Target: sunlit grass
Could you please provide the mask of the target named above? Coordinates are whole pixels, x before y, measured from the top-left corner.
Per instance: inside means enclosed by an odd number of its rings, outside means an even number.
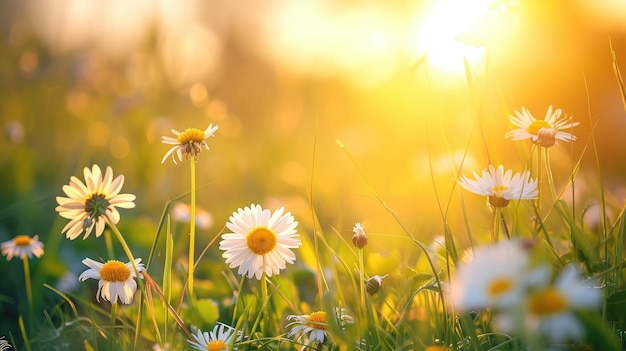
[[[272,91],[280,101],[254,120],[246,109],[232,111],[202,83],[159,92],[129,99],[115,97],[124,87],[110,71],[100,72],[90,83],[57,76],[54,87],[36,91],[53,83],[24,84],[24,97],[13,95],[2,109],[18,116],[41,113],[31,101],[56,100],[56,91],[67,89],[63,103],[48,105],[51,119],[7,123],[7,153],[0,156],[10,171],[0,188],[5,204],[0,210],[0,235],[8,240],[2,247],[2,255],[21,259],[1,263],[7,276],[0,293],[3,315],[0,331],[1,350],[82,350],[542,350],[551,348],[609,350],[622,350],[626,308],[624,249],[626,226],[624,204],[610,195],[605,181],[595,113],[589,102],[589,118],[571,115],[569,106],[547,107],[548,115],[529,109],[527,114],[500,90],[498,99],[486,92],[488,84],[501,79],[471,70],[477,64],[456,37],[481,14],[460,7],[462,23],[452,29],[436,17],[422,29],[433,38],[418,40],[431,64],[460,63],[464,106],[475,105],[452,118],[455,103],[419,58],[404,82],[427,78],[416,92],[408,84],[385,91],[383,100],[364,101],[362,109],[376,109],[371,115],[347,115],[340,122],[326,113],[340,113],[321,103],[318,94],[334,99],[330,84],[327,92],[307,91],[300,98],[283,98],[290,93]],[[381,19],[351,51],[330,31],[307,33],[330,36],[341,65],[383,61],[383,75],[392,70],[387,60],[392,50],[386,21]],[[120,261],[106,272],[79,275],[88,257],[94,262]],[[211,123],[205,131],[192,128],[165,138],[170,129],[183,123],[194,124]],[[22,233],[23,228],[38,228],[46,254],[32,246],[35,233]],[[38,71],[30,50],[22,62],[25,75]],[[623,99],[626,94],[614,51],[613,69]],[[255,111],[265,98],[249,101],[240,95],[247,108]],[[176,161],[188,161],[191,168],[162,164],[171,156]],[[365,11],[354,20],[360,24],[379,15]],[[72,123],[56,126],[54,119],[69,113]],[[408,99],[414,99],[426,107],[414,113]],[[151,75],[160,76],[158,62],[150,61]],[[75,181],[86,166],[84,185]],[[72,67],[78,77],[87,67]],[[124,177],[114,179],[109,165]],[[304,51],[318,49],[300,41]],[[433,11],[445,18],[444,6]],[[112,286],[124,290],[102,292]],[[398,102],[398,110],[385,106]]]

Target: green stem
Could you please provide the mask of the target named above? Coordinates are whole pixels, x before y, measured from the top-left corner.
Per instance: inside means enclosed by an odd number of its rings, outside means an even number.
[[[364,265],[363,250],[364,249],[360,248],[358,249],[359,269],[360,290],[361,306],[362,311],[365,311],[366,307],[365,292],[365,282]]]
[[[498,242],[499,238],[500,226],[500,220],[501,208],[493,205],[492,210],[492,226],[491,230],[492,238],[492,242],[494,243]]]
[[[117,311],[118,303],[117,305],[117,302],[112,304],[110,314],[110,323],[111,327],[110,340],[110,350],[114,350],[115,331],[115,327]]]
[[[537,196],[537,207],[539,211],[540,212],[541,212],[541,208],[542,182],[542,156],[541,147],[537,147],[537,179],[537,187],[538,191]]]
[[[554,202],[557,198],[556,191],[556,187],[555,187],[549,159],[549,148],[543,148],[545,153],[544,161],[545,165],[546,175],[550,188],[553,197],[552,199]]]
[[[105,219],[120,243],[132,266],[136,277],[138,281],[138,285],[141,292],[141,294],[145,294],[144,284],[142,280],[136,265],[134,257],[130,249],[123,236],[117,227],[109,218],[105,216]],[[136,335],[135,333],[134,350],[136,348],[140,334],[141,336],[142,301],[141,299],[139,302],[139,312],[137,318]]]
[[[29,321],[29,326],[32,333],[34,320],[33,299],[32,290],[30,277],[29,258],[25,252],[22,257],[24,268],[25,289],[26,289],[28,307]]]
[[[189,251],[188,264],[188,290],[190,297],[193,302],[194,292],[194,277],[193,279],[195,256],[195,238],[196,204],[196,194],[195,165],[196,161],[194,156],[190,157],[191,173],[191,183],[190,226]]]
[[[107,252],[108,258],[111,259],[115,259],[115,256],[110,232],[107,230],[104,231],[105,244]]]
[[[268,294],[267,283],[267,279],[265,269],[265,257],[263,257],[263,271],[261,280],[262,280],[261,284],[262,298],[262,318],[263,322],[262,329],[264,335],[268,335],[269,320],[269,316],[267,312]]]

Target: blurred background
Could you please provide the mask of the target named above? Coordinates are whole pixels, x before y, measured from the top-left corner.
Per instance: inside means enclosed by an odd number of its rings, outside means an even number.
[[[598,197],[598,174],[590,135],[594,124],[600,165],[609,196],[621,207],[624,197],[626,115],[613,67],[611,42],[618,62],[626,70],[626,2],[621,0],[501,1],[473,0],[385,1],[263,0],[259,1],[49,0],[28,1],[0,0],[0,240],[8,240],[18,234],[39,235],[47,248],[39,278],[82,271],[80,260],[100,246],[94,237],[71,243],[59,233],[66,222],[53,211],[62,188],[73,174],[82,178],[82,168],[96,163],[126,177],[123,192],[137,194],[136,210],[122,210],[121,226],[140,255],[148,250],[166,201],[189,190],[189,164],[159,163],[169,146],[161,144],[161,137],[192,126],[203,130],[211,123],[221,126],[198,161],[198,203],[206,212],[207,225],[199,229],[199,248],[209,242],[236,209],[256,202],[273,209],[283,204],[299,220],[301,234],[313,233],[309,194],[324,233],[351,238],[353,222],[364,221],[373,251],[405,260],[405,241],[395,241],[375,234],[402,234],[399,224],[376,199],[372,188],[416,237],[426,242],[444,231],[438,201],[449,211],[450,228],[464,241],[465,233],[455,181],[463,158],[463,172],[482,169],[492,162],[520,172],[524,169],[530,144],[508,142],[503,136],[511,127],[508,116],[524,106],[541,118],[550,104],[579,121],[576,143],[562,143],[550,150],[557,182],[561,184],[585,149],[580,190],[586,202]],[[489,215],[482,197],[464,193],[465,205],[476,213],[477,225],[488,236]],[[336,140],[344,144],[358,167],[347,156]],[[2,262],[2,271],[19,263]]]

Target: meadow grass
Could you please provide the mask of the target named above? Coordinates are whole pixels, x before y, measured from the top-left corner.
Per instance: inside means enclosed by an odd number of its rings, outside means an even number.
[[[542,350],[546,349],[597,350],[618,350],[626,348],[623,334],[626,312],[626,293],[623,274],[626,227],[623,205],[606,199],[594,128],[589,135],[553,142],[559,129],[545,135],[536,127],[537,140],[508,141],[522,144],[519,157],[528,171],[505,183],[491,184],[486,181],[488,163],[476,171],[463,168],[463,160],[449,170],[455,180],[442,190],[429,162],[443,235],[427,243],[405,224],[372,184],[347,145],[337,139],[337,152],[345,156],[378,204],[400,228],[396,233],[383,233],[367,230],[377,224],[361,225],[367,218],[354,218],[354,233],[345,233],[318,218],[315,182],[315,144],[307,199],[311,219],[293,218],[288,209],[251,207],[229,209],[233,214],[196,256],[196,166],[206,144],[211,125],[200,138],[167,142],[181,152],[170,154],[191,163],[191,189],[165,203],[148,250],[136,248],[124,238],[139,225],[125,222],[128,209],[114,216],[109,209],[122,187],[107,191],[106,177],[98,191],[87,195],[85,207],[76,233],[95,232],[87,240],[97,241],[105,266],[113,260],[120,260],[119,271],[99,274],[106,284],[123,287],[108,296],[89,280],[80,283],[82,287],[61,288],[33,278],[36,258],[20,251],[18,258],[23,261],[22,269],[26,296],[17,296],[18,313],[0,344],[0,349],[29,350],[235,350]],[[587,152],[593,152],[597,168],[585,172],[595,172],[599,203],[580,205],[575,197],[583,155]],[[376,256],[381,247],[367,244],[372,239],[402,245],[414,257],[386,260]],[[553,172],[552,148],[570,148],[569,172]],[[189,200],[189,220],[173,225],[171,210],[172,204]],[[489,205],[469,211],[468,202],[481,194]],[[238,246],[226,243],[229,235],[240,230],[247,231]],[[462,221],[465,233],[452,231],[449,221]],[[492,141],[481,132],[481,142],[489,156]],[[581,154],[575,156],[571,143],[586,143]],[[618,65],[614,65],[622,96],[626,96]],[[467,75],[472,97],[477,97],[468,65]],[[44,257],[57,254],[49,242]],[[97,220],[104,220],[103,233],[97,233]],[[235,259],[243,250],[251,261]],[[574,124],[559,131],[575,134]],[[511,249],[510,257],[499,258],[501,251]],[[49,236],[61,236],[57,224]],[[494,194],[475,193],[485,186]],[[501,298],[503,292],[515,292],[515,297]],[[494,166],[491,176],[502,178],[506,167],[499,176]],[[476,123],[480,130],[481,116],[477,107]],[[139,265],[136,252],[145,253]],[[589,111],[589,125],[597,125]],[[31,241],[18,247],[30,250]],[[506,193],[519,184],[518,192]],[[477,273],[469,278],[462,276],[468,272]],[[280,255],[269,257],[280,247]],[[489,228],[478,234],[477,227]],[[494,137],[504,138],[506,130]],[[584,218],[595,219],[591,226]]]

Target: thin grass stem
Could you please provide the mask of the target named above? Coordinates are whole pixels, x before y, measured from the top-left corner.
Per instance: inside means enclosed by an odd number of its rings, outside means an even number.
[[[24,274],[25,286],[27,297],[28,310],[29,320],[29,327],[32,332],[34,324],[34,310],[32,290],[30,275],[29,259],[26,253],[22,254],[22,259],[24,267]]]
[[[191,186],[190,221],[189,253],[188,262],[188,289],[189,295],[192,301],[194,300],[194,280],[193,276],[194,272],[195,252],[195,233],[196,211],[196,178],[195,174],[196,172],[195,168],[196,161],[195,156],[191,156],[190,160]]]
[[[24,342],[24,347],[25,347],[27,351],[32,351],[29,338],[27,333],[26,332],[24,324],[23,317],[20,315],[18,318],[18,322],[19,328],[23,338]]]

